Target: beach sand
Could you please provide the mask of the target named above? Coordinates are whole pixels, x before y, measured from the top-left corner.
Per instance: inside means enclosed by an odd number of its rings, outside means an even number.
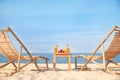
[[[56,71],[53,71],[53,64],[49,64],[49,69],[47,70],[46,71],[45,64],[40,64],[38,65],[42,67],[39,67],[42,69],[41,72],[38,72],[35,67],[34,64],[30,64],[24,68],[19,71],[21,72],[18,72],[11,76],[7,76],[5,77],[1,76],[0,79],[1,80],[120,80],[120,75],[112,75],[108,73],[105,72],[99,68],[94,64],[90,64],[89,63],[88,68],[91,68],[91,70],[81,71],[79,69],[75,70],[74,65],[75,64],[71,64],[72,68],[72,70],[70,71],[68,71],[68,67],[67,64],[57,64],[56,67]],[[4,73],[9,72],[12,68],[12,66],[10,65],[2,69],[0,69],[0,74],[2,75]]]

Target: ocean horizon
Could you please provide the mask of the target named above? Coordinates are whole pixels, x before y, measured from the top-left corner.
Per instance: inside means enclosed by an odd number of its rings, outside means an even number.
[[[53,53],[31,53],[32,56],[43,56],[49,58],[49,59],[48,63],[51,64],[53,63]],[[61,57],[59,58],[57,58],[57,63],[63,64],[61,63],[67,63],[67,58]],[[73,56],[77,55],[81,55],[82,54],[83,56],[83,53],[71,53],[71,64],[74,64],[75,60]],[[5,63],[9,60],[1,54],[0,55],[0,63]],[[77,61],[78,63],[83,64],[84,64],[85,60],[84,58],[78,58]],[[119,55],[112,60],[115,62],[116,62],[120,63],[120,55]],[[37,62],[43,64],[45,64],[45,61],[40,59],[38,59]],[[91,55],[91,53],[84,53],[84,55],[88,55],[87,56]],[[101,55],[101,53],[97,53],[96,55]],[[97,61],[101,63],[103,61],[101,60]],[[21,63],[25,63],[25,61],[21,61]],[[24,52],[23,55],[26,55]],[[90,63],[91,63],[91,62],[90,61]]]

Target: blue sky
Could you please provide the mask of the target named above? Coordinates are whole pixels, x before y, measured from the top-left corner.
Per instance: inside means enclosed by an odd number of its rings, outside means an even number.
[[[69,44],[72,53],[77,52],[77,53],[88,52],[92,52],[99,44],[104,38],[111,29],[112,27],[116,25],[120,26],[120,1],[118,0],[0,0],[0,27],[5,27],[10,26],[17,35],[22,41],[29,50],[34,53],[46,53],[53,52],[53,47],[57,44],[61,47],[59,48],[64,48],[66,44]]]

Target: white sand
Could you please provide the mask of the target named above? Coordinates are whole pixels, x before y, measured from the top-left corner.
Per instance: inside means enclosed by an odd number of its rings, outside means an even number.
[[[90,64],[87,66],[92,68],[91,72],[90,70],[84,71],[75,70],[74,68],[74,64],[72,64],[72,69],[71,71],[67,71],[67,64],[57,64],[56,67],[57,68],[56,71],[53,71],[52,69],[53,65],[51,64],[49,64],[49,68],[47,71],[45,67],[44,69],[45,65],[46,64],[39,64],[40,67],[41,65],[42,71],[40,72],[38,72],[33,64],[30,64],[24,68],[19,72],[18,72],[11,76],[3,77],[1,75],[0,79],[1,80],[120,80],[120,75],[112,75],[103,71],[100,69],[98,69],[98,67],[96,65]],[[4,70],[2,69],[1,68],[0,73],[2,74],[8,71],[11,71],[7,69],[9,68],[10,70],[11,66],[6,66],[8,67],[4,68],[5,72],[1,72],[2,71]]]

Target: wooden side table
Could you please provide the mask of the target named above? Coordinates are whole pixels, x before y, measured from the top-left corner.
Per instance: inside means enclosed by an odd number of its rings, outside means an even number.
[[[54,49],[54,54],[53,58],[54,56],[53,63],[53,70],[56,70],[56,59],[59,57],[66,57],[68,61],[68,70],[71,71],[71,61],[70,56],[71,58],[70,53],[70,48],[67,46],[65,50],[64,49],[64,53],[63,51],[62,53],[58,51],[58,47],[57,45]]]

